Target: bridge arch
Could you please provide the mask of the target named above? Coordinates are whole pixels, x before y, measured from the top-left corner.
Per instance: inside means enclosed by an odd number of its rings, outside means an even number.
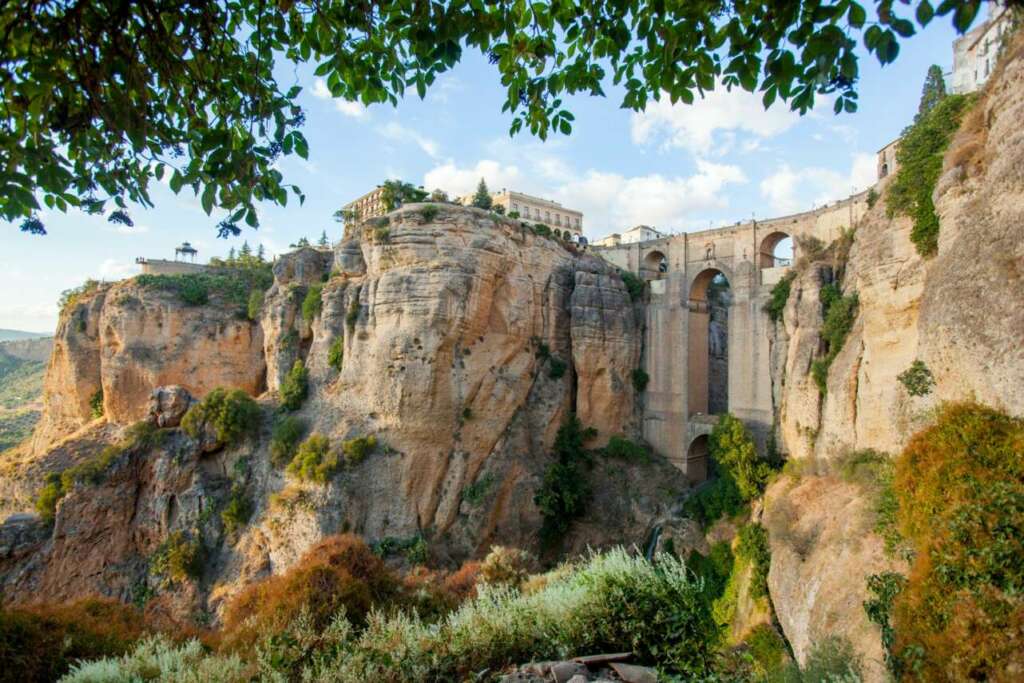
[[[795,259],[796,251],[796,244],[791,235],[782,231],[775,231],[764,237],[761,241],[758,257],[758,266],[760,269],[790,266]]]
[[[728,365],[730,346],[728,323],[728,309],[732,301],[731,282],[728,274],[719,268],[713,267],[701,270],[690,283],[688,303],[688,322],[687,357],[688,375],[687,390],[688,416],[721,414],[728,410]]]
[[[668,259],[664,252],[658,249],[652,249],[645,254],[641,266],[641,275],[646,280],[660,279],[668,270]]]
[[[685,470],[687,478],[691,483],[700,483],[705,481],[708,477],[710,468],[709,465],[710,461],[709,438],[707,434],[700,434],[690,444],[687,450],[685,466]]]

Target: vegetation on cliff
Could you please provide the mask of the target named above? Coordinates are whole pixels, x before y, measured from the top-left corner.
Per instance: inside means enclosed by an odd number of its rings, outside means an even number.
[[[135,282],[141,287],[174,292],[184,304],[191,306],[207,305],[213,296],[238,310],[239,318],[254,319],[262,303],[261,295],[273,284],[271,264],[254,260],[246,266],[234,262],[212,267],[205,272],[170,275],[143,274],[136,277]]]
[[[247,653],[257,650],[263,655],[251,661],[262,676],[344,681],[466,680],[486,671],[492,675],[508,665],[560,657],[573,652],[627,651],[668,673],[690,677],[708,675],[714,666],[715,632],[699,582],[683,563],[665,554],[652,563],[619,549],[591,557],[573,566],[559,569],[537,582],[535,591],[500,583],[480,583],[477,595],[451,611],[443,606],[452,599],[435,583],[399,579],[356,538],[340,537],[319,544],[291,571],[250,586],[229,604],[225,615],[224,650]],[[138,662],[130,655],[122,660],[82,664],[67,680],[85,681],[102,671],[125,677]],[[172,648],[166,657],[145,656],[147,644],[135,651],[157,676],[186,654]],[[230,656],[211,654],[203,664],[210,671],[223,659],[225,670],[235,671]],[[223,680],[241,680],[236,673]]]
[[[933,255],[937,251],[938,243],[939,223],[932,197],[937,182],[942,170],[943,156],[965,113],[975,100],[972,95],[948,95],[940,98],[919,114],[913,124],[903,131],[897,153],[898,167],[895,178],[886,191],[886,209],[890,216],[900,214],[912,217],[915,222],[910,236],[919,254],[923,256]]]
[[[954,404],[943,407],[934,425],[914,436],[897,460],[894,484],[899,530],[913,548],[914,561],[906,579],[892,574],[873,576],[868,585],[875,597],[865,605],[869,614],[882,628],[894,673],[929,680],[995,680],[1024,666],[1024,601],[1021,597],[1024,581],[1024,421],[976,404]]]
[[[281,383],[279,391],[281,404],[284,409],[292,411],[298,410],[307,397],[308,391],[308,371],[301,359],[295,361],[292,368]]]
[[[841,349],[855,321],[859,300],[856,292],[844,295],[836,283],[830,283],[821,288],[820,297],[822,306],[823,322],[821,330],[821,338],[827,347],[824,355],[814,360],[811,367],[812,375],[821,393],[826,394],[829,368]]]
[[[584,428],[578,417],[573,413],[559,429],[554,445],[554,462],[550,463],[545,470],[540,488],[533,498],[542,516],[541,539],[547,545],[554,544],[567,532],[572,522],[583,514],[591,495],[591,489],[584,476],[581,468],[590,464],[591,456],[585,447],[585,442],[596,435],[596,431],[590,428]]]
[[[252,433],[257,427],[261,418],[259,406],[248,394],[241,390],[229,390],[218,387],[212,391],[201,401],[192,406],[184,416],[181,423],[182,428],[191,438],[200,438],[207,430],[221,446],[230,446]]]

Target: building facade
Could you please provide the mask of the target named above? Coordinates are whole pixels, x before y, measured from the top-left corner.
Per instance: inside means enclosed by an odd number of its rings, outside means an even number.
[[[380,186],[345,205],[341,208],[341,214],[346,224],[355,223],[371,218],[385,215],[388,212],[383,199],[384,187]]]
[[[1012,18],[1009,9],[1000,3],[991,1],[985,3],[987,12],[986,20],[963,36],[954,41],[953,69],[949,76],[949,90],[956,94],[964,94],[976,91],[984,85],[995,66],[1002,44],[1003,37],[1011,28]]]
[[[559,203],[552,200],[548,200],[518,192],[503,189],[491,194],[493,206],[502,206],[507,216],[515,211],[521,219],[537,223],[542,223],[554,229],[567,230],[574,235],[582,235],[583,227],[583,216],[582,212],[565,207]],[[468,206],[472,204],[473,194],[458,198],[459,203]]]
[[[880,180],[896,172],[898,167],[897,157],[896,156],[900,139],[897,138],[886,145],[877,152],[877,179]]]
[[[667,235],[649,226],[643,225],[638,225],[621,233],[613,233],[602,238],[594,242],[594,246],[609,247],[661,239]]]

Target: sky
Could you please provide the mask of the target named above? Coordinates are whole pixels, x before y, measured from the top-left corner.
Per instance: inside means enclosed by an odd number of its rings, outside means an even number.
[[[259,230],[245,229],[239,238],[217,239],[215,226],[223,215],[206,216],[189,189],[176,196],[163,184],[154,190],[155,209],[129,208],[136,227],[130,228],[79,212],[41,212],[48,236],[23,235],[15,224],[0,223],[0,327],[49,333],[55,329],[59,294],[89,278],[115,280],[138,273],[135,257],[173,258],[175,246],[186,240],[199,249],[199,260],[226,255],[230,248],[262,243],[269,254],[280,254],[302,236],[316,241],[324,230],[332,242],[341,238],[341,226],[330,217],[339,207],[392,177],[457,196],[471,192],[482,177],[493,191],[506,188],[542,196],[583,212],[584,234],[593,239],[643,223],[670,233],[702,230],[753,217],[767,218],[808,209],[864,189],[876,180],[875,152],[897,136],[915,115],[927,68],[934,63],[949,71],[955,34],[948,19],[936,18],[928,28],[903,43],[897,62],[881,69],[874,57],[860,55],[859,111],[835,116],[827,99],[802,118],[779,105],[765,112],[757,95],[718,89],[692,105],[652,102],[642,114],[620,108],[621,90],[609,86],[606,98],[576,97],[565,100],[576,118],[572,134],[542,141],[525,133],[509,138],[510,115],[500,112],[505,98],[496,69],[470,51],[455,69],[439,78],[422,102],[414,93],[397,104],[368,107],[333,99],[311,70],[288,70],[284,88],[294,79],[303,89],[309,160],[286,156],[278,164],[287,181],[300,185],[307,198],[303,206],[291,200],[286,208],[262,206]]]

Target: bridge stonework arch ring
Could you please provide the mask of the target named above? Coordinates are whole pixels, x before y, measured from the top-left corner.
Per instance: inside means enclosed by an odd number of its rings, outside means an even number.
[[[646,253],[643,258],[641,266],[641,275],[644,280],[649,280],[658,279],[668,272],[668,260],[665,254],[661,250],[655,249]]]

